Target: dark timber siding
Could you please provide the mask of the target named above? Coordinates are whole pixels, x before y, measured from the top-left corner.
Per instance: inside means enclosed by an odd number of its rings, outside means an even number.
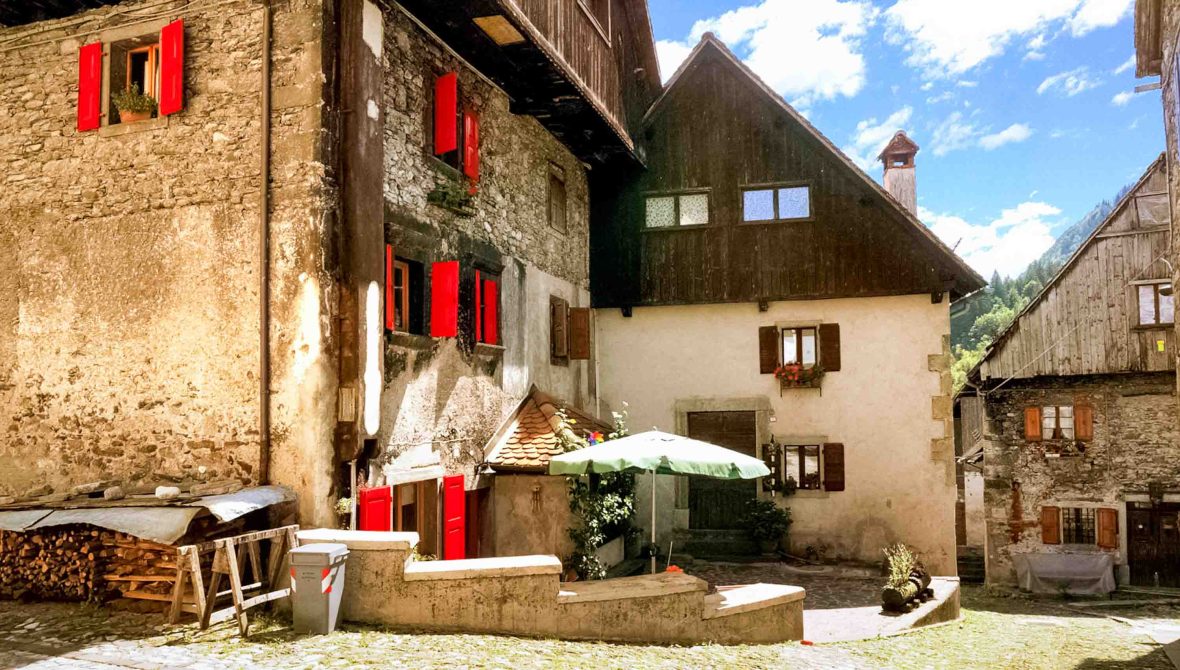
[[[945,262],[892,204],[866,184],[719,51],[706,49],[692,62],[656,110],[642,137],[649,169],[631,175],[603,169],[591,174],[595,207],[591,267],[595,305],[605,306],[732,302],[909,294],[942,291],[954,272],[935,264]],[[810,184],[813,219],[805,221],[741,224],[741,186],[781,182]],[[701,228],[644,231],[644,193],[710,188],[710,225]]]

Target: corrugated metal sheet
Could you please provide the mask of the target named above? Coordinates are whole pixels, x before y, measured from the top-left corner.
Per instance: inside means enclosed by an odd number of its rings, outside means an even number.
[[[23,531],[50,514],[50,510],[18,510],[16,511],[0,511],[0,530],[17,531]]]

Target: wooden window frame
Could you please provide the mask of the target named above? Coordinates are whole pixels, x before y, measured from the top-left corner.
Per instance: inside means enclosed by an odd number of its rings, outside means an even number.
[[[587,0],[577,0],[576,4],[606,44],[608,48],[613,48],[611,37],[612,18],[611,4],[610,0],[603,0],[606,4],[606,26],[602,25],[601,21],[594,15],[594,11],[589,5]]]
[[[140,92],[157,101],[158,106],[159,93],[158,89],[160,84],[158,80],[160,73],[158,69],[159,65],[160,42],[154,43],[132,49],[125,52],[125,61],[126,81],[129,88],[131,83],[132,67],[132,55],[139,53],[148,53],[148,69],[152,74],[151,80],[145,84],[145,90]]]
[[[821,492],[825,490],[823,478],[823,446],[821,442],[814,444],[782,444],[780,451],[780,468],[781,478],[784,483],[787,477],[795,478],[797,490]],[[816,449],[816,478],[815,486],[805,486],[806,466],[805,449]],[[798,467],[796,473],[787,473],[787,451],[795,451],[798,456]]]
[[[1163,286],[1171,286],[1172,282],[1168,280],[1160,280],[1156,281],[1143,281],[1134,283],[1136,304],[1136,322],[1133,328],[1147,330],[1174,327],[1175,323],[1175,299],[1174,286],[1172,295],[1173,303],[1173,320],[1168,322],[1159,321],[1161,317],[1160,302],[1161,295],[1160,291]],[[1153,304],[1154,321],[1146,323],[1140,322],[1141,306],[1140,289],[1146,286],[1152,287],[1154,306]]]
[[[738,208],[739,214],[739,225],[762,225],[789,222],[806,222],[814,220],[814,208],[812,199],[813,187],[811,181],[797,181],[762,184],[748,184],[740,187]],[[781,218],[780,213],[779,190],[789,188],[806,188],[808,192],[808,216],[802,217]],[[745,193],[753,191],[771,191],[774,214],[774,218],[770,219],[747,220],[745,214]]]
[[[797,326],[779,326],[780,365],[796,364],[801,365],[805,368],[810,368],[820,364],[820,352],[819,325],[801,325]],[[803,338],[798,334],[804,331],[812,331],[815,343],[814,350],[815,361],[809,364],[803,362]],[[788,331],[796,331],[796,343],[795,361],[789,361],[787,355],[784,334]]]
[[[410,269],[408,262],[395,257],[393,264],[395,316],[393,320],[394,332],[402,332],[407,333],[411,332],[409,328],[410,317],[409,308],[409,296],[412,289]],[[402,274],[402,284],[400,290],[397,285],[397,278],[399,270]],[[402,318],[401,328],[397,323],[397,312],[399,308]]]
[[[706,228],[712,224],[713,218],[713,206],[712,189],[688,189],[668,192],[646,192],[642,193],[644,208],[641,230],[646,233],[654,233],[681,230],[689,230]],[[673,197],[674,210],[673,208],[674,225],[663,227],[649,227],[646,223],[646,208],[648,199]],[[702,224],[694,224],[680,225],[680,197],[692,195],[705,195],[707,206],[707,221]]]
[[[1072,440],[1076,439],[1076,421],[1077,415],[1076,404],[1058,404],[1040,405],[1041,436],[1043,441],[1060,440]],[[1071,409],[1071,417],[1074,421],[1074,425],[1070,429],[1072,434],[1067,437],[1063,434],[1063,429],[1061,425],[1061,409],[1067,407]],[[1045,415],[1045,409],[1054,408],[1054,424],[1052,432],[1047,435],[1044,427]],[[1057,436],[1060,431],[1062,436]]]
[[[1059,506],[1060,520],[1059,524],[1060,540],[1061,544],[1088,546],[1092,545],[1097,546],[1098,541],[1097,518],[1097,508],[1091,507],[1075,507]]]
[[[568,192],[564,169],[550,162],[547,173],[547,189],[548,221],[550,229],[563,235],[568,234],[569,224]],[[562,201],[560,205],[562,216],[561,227],[557,226],[555,220],[554,184],[555,180],[561,184]]]

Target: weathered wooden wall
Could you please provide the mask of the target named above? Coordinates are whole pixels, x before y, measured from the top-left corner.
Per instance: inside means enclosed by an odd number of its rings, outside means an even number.
[[[1162,159],[1157,161],[1053,282],[1017,320],[979,367],[981,380],[1048,375],[1072,375],[1138,371],[1165,371],[1174,369],[1175,335],[1171,323],[1150,328],[1138,326],[1136,281],[1170,278],[1170,271],[1162,260],[1169,250],[1170,225],[1165,167]],[[1163,339],[1166,350],[1158,351],[1156,342]]]
[[[636,173],[614,170],[593,172],[594,216],[591,267],[596,306],[735,302],[910,294],[940,291],[963,271],[952,268],[949,254],[938,252],[905,215],[845,163],[715,47],[707,44],[651,115],[642,137],[648,162],[647,170]],[[805,183],[811,187],[812,219],[754,224],[741,222],[742,186],[782,182]],[[644,230],[645,195],[688,189],[708,189],[711,220],[707,226]]]

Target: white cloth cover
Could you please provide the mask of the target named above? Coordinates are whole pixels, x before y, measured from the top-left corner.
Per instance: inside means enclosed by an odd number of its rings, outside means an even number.
[[[1113,556],[1108,553],[1024,553],[1012,555],[1020,588],[1035,593],[1059,593],[1061,585],[1066,585],[1069,594],[1086,595],[1105,595],[1116,589],[1116,584],[1113,573]]]

